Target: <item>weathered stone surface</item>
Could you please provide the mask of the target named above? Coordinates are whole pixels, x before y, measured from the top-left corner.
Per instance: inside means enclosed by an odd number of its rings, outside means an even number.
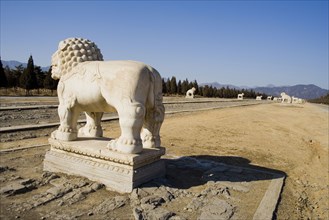
[[[152,220],[168,220],[172,215],[173,217],[174,213],[164,208],[160,208],[162,207],[152,210],[148,211],[146,214],[147,219]]]
[[[4,165],[0,165],[0,173],[7,171],[15,171],[15,169],[14,168],[10,168],[10,167]]]
[[[272,216],[276,203],[265,198],[262,200],[262,192],[254,194],[258,186],[262,186],[261,190],[265,191],[268,180],[277,182],[274,175],[265,174],[260,171],[218,163],[208,160],[203,160],[192,158],[182,158],[182,160],[167,160],[168,172],[166,176],[154,179],[133,189],[131,193],[121,194],[104,190],[102,185],[84,178],[60,174],[54,175],[50,172],[40,173],[40,177],[34,181],[38,190],[33,192],[33,196],[24,195],[25,199],[18,202],[17,197],[6,208],[22,217],[27,213],[43,213],[37,218],[54,219],[72,219],[76,218],[87,219],[146,219],[166,219],[173,220],[196,219],[242,219],[245,215],[244,198],[255,197],[255,201],[263,201],[265,207],[256,209],[258,213],[266,212],[266,216]],[[12,177],[21,184],[31,184],[33,179],[14,177],[11,173],[1,174],[7,179]],[[248,211],[248,219],[252,219],[256,206]],[[216,178],[205,181],[204,177],[213,173]],[[42,212],[46,206],[51,207],[55,210],[46,213]],[[279,195],[276,191],[269,191],[265,193],[274,199],[273,193]],[[300,202],[308,201],[308,197],[300,196]],[[70,209],[71,205],[80,207],[80,209]],[[234,177],[236,181],[230,181],[230,176]],[[281,187],[275,187],[278,191]]]
[[[171,218],[171,217],[175,215],[173,212],[169,211],[166,209],[159,207],[161,208],[143,210],[143,209],[139,207],[135,207],[134,209],[133,207],[133,213],[135,220],[167,220]]]
[[[220,219],[223,220],[227,220],[231,218],[233,216],[234,212],[234,207],[230,204],[227,201],[216,198],[214,198],[201,209],[201,214],[198,219],[201,220],[216,220]]]
[[[51,150],[46,153],[44,164],[44,170],[52,172],[63,172],[69,174],[78,175],[103,184],[109,189],[125,193],[126,192],[131,192],[133,188],[152,179],[163,176],[165,173],[165,166],[164,161],[160,160],[160,157],[165,154],[165,148],[145,149],[141,154],[126,154],[118,152],[111,152],[106,148],[107,143],[107,139],[93,139],[95,140],[82,139],[72,142],[64,142],[52,139],[48,139],[51,144]]]
[[[36,188],[36,185],[35,180],[31,179],[19,179],[21,180],[16,180],[12,182],[11,182],[3,187],[0,188],[0,194],[7,196],[10,196],[22,193],[25,193],[32,190]]]
[[[184,209],[185,210],[192,212],[197,210],[201,208],[204,205],[205,201],[203,198],[193,198],[191,201]]]
[[[110,198],[104,201],[100,204],[94,208],[92,212],[94,213],[103,214],[107,214],[107,213],[123,206],[129,201],[128,197],[124,196],[117,196],[113,198]]]
[[[145,197],[141,199],[141,207],[144,209],[153,209],[159,206],[166,201],[161,197],[156,195],[151,195],[146,197]]]

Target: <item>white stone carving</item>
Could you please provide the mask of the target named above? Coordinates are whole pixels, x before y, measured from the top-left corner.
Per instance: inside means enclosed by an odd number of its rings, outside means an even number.
[[[283,92],[281,93],[282,103],[291,103],[292,101],[291,97],[285,93]]]
[[[159,134],[160,128],[164,119],[164,107],[162,101],[162,82],[160,74],[152,67],[140,62],[132,61],[104,61],[101,52],[94,43],[88,40],[80,38],[69,38],[60,42],[58,49],[52,56],[52,77],[55,79],[60,79],[58,86],[59,105],[58,110],[60,121],[60,125],[58,129],[52,133],[52,138],[59,140],[67,141],[76,140],[78,136],[95,137],[101,137],[103,134],[101,124],[101,120],[103,113],[109,111],[114,107],[118,113],[121,132],[121,136],[115,140],[111,140],[108,145],[109,149],[125,153],[141,153],[143,148],[151,148],[160,147],[160,138]],[[82,111],[86,112],[86,116],[87,122],[85,126],[77,130],[77,122],[79,115]]]
[[[299,98],[292,96],[292,103],[298,103]]]
[[[292,103],[297,104],[301,104],[305,103],[305,100],[297,97],[292,96]]]
[[[256,96],[256,100],[262,100],[262,96]]]
[[[107,148],[108,139],[104,138],[88,139],[79,139],[75,141],[63,141],[55,140],[50,138],[49,141],[51,148],[45,155],[44,166],[44,171],[57,172],[63,172],[67,174],[83,176],[91,180],[103,183],[107,189],[118,191],[124,193],[131,192],[133,188],[152,179],[165,175],[165,165],[163,160],[160,160],[160,157],[165,154],[165,147],[145,149],[139,154],[129,154],[111,151],[110,152]]]
[[[244,93],[241,93],[240,95],[239,93],[237,99],[239,100],[243,100]]]
[[[187,91],[186,94],[186,98],[194,98],[194,94],[196,90],[195,87],[193,87]]]
[[[282,102],[282,98],[280,97],[274,97],[273,100],[275,102],[280,102],[278,103]]]

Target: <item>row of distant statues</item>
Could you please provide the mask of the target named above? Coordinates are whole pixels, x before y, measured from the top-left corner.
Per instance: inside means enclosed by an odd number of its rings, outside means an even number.
[[[292,97],[287,94],[283,92],[281,94],[281,98],[276,98],[276,97],[272,100],[283,103],[288,103],[301,104],[305,103],[305,100],[297,97],[292,96]]]
[[[280,97],[267,96],[267,100],[270,101],[274,100],[273,101],[275,102],[288,103],[300,104],[305,103],[305,100],[297,97],[292,96],[292,97],[288,95],[284,92],[283,91],[280,95],[282,96]],[[244,94],[245,93],[240,93],[242,94],[238,94],[237,99],[239,100],[243,100]],[[256,96],[256,100],[257,100],[261,101],[263,96],[259,95],[260,96]]]
[[[284,92],[282,92],[280,97],[267,96],[267,100],[269,101],[273,101],[272,100],[276,102],[287,103],[291,103],[300,104],[305,103],[305,100],[297,97],[292,96],[292,97],[288,95]],[[194,98],[194,94],[196,90],[194,87],[193,88],[187,91],[186,94],[186,98]],[[239,100],[243,100],[244,97],[244,93],[240,93],[242,94],[238,94],[237,99]],[[263,95],[258,95],[260,96],[256,96],[256,100],[262,100]]]

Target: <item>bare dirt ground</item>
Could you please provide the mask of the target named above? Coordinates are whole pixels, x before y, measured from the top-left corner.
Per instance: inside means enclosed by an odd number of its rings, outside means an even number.
[[[307,103],[303,105],[273,104],[230,108],[198,112],[167,115],[161,131],[162,141],[162,146],[166,147],[168,156],[188,156],[202,158],[207,158],[228,164],[248,167],[253,166],[284,172],[287,176],[276,215],[276,219],[329,219],[329,213],[328,140],[329,123],[328,107],[323,107]],[[42,172],[42,161],[48,146],[44,146],[10,153],[1,153],[1,167],[9,166],[0,175],[1,186],[11,178],[13,180],[19,176],[38,179]],[[42,144],[47,144],[47,136],[29,139],[0,143],[0,149],[14,148]],[[30,199],[34,195],[24,194],[1,199],[1,212],[8,214],[7,219],[20,218],[18,213],[5,211],[9,204],[14,205],[15,199]],[[104,122],[105,136],[110,137],[118,137],[120,133],[118,122]],[[75,209],[83,208],[88,203],[96,201],[88,198],[82,202],[74,205]],[[104,189],[95,192],[94,198],[103,199]],[[41,207],[45,210],[50,209],[60,209],[59,205],[51,205]]]
[[[328,157],[328,110],[311,104],[297,105],[271,104],[210,111],[170,118],[165,121],[162,131],[163,145],[168,147],[167,153],[177,155],[203,155],[236,156],[247,159],[252,164],[285,172],[287,177],[277,215],[278,219],[288,219],[315,218],[328,219],[329,200]]]

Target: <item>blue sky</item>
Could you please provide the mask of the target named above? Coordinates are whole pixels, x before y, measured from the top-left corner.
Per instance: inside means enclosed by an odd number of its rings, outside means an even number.
[[[179,79],[196,80],[200,83],[216,81],[223,84],[233,84],[239,86],[263,86],[268,84],[281,85],[312,84],[328,89],[328,1],[14,1],[1,1],[1,59],[26,62],[31,53],[35,64],[41,66],[49,66],[52,53],[56,51],[59,42],[69,37],[80,37],[87,38],[95,42],[101,50],[105,60],[115,60],[122,59],[142,61],[156,68],[164,78],[175,76]]]

